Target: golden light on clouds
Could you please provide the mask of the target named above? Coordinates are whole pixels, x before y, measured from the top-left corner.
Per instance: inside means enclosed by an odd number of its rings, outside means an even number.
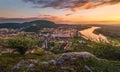
[[[110,24],[115,23],[120,24],[120,0],[15,0],[17,1],[9,0],[10,1],[1,0],[0,3],[0,10],[1,8],[0,15],[0,20],[1,22],[5,21],[4,22],[12,20],[13,23],[16,19],[19,21],[26,19],[28,22],[29,18],[31,20],[41,19],[53,21],[57,23],[72,23],[70,24],[77,23],[77,24],[84,23],[94,24],[98,23],[107,24],[112,23]],[[17,3],[19,3],[15,6],[13,5]]]
[[[114,5],[110,5],[102,6],[97,8],[89,9],[85,10],[87,9],[79,9],[78,7],[78,10],[68,15],[63,17],[65,19],[72,22],[73,23],[86,23],[84,22],[89,23],[87,22],[91,23],[89,22],[93,23],[93,22],[97,23],[100,22],[100,23],[104,22],[102,23],[106,22],[104,23],[109,22],[116,23],[120,23],[120,3]]]

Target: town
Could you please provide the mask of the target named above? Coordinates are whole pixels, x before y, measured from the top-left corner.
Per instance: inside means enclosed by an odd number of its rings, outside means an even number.
[[[59,27],[57,28],[44,28],[37,33],[33,32],[27,32],[21,31],[18,29],[8,29],[6,28],[0,29],[0,37],[7,39],[10,39],[8,38],[19,36],[26,37],[38,40],[39,41],[39,45],[42,49],[51,50],[51,51],[57,49],[55,50],[59,50],[60,51],[69,49],[69,48],[72,44],[73,43],[69,40],[72,38],[76,38],[80,37],[80,34],[78,30],[77,29],[73,29],[69,28],[70,29],[66,29]],[[8,51],[9,52],[8,50],[5,52],[4,50],[4,53],[8,53],[6,52]],[[80,42],[83,43],[81,42],[85,42],[81,40]]]

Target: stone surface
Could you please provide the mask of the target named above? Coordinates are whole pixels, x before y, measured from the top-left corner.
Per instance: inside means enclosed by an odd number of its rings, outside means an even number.
[[[51,60],[47,63],[55,65],[57,64],[56,60]]]
[[[38,60],[28,59],[26,60],[22,60],[16,64],[13,68],[14,69],[22,69],[20,68],[25,69],[29,69],[35,66],[36,63],[38,63]]]
[[[81,58],[85,60],[88,60],[92,57],[96,57],[90,53],[86,52],[70,52],[68,53],[64,53],[57,59],[57,63],[62,64],[63,63],[67,60],[73,60]]]
[[[96,57],[95,56],[87,52],[70,52],[68,53],[63,53],[61,56],[54,60],[55,59],[48,61],[44,61],[40,62],[42,61],[32,59],[22,60],[16,64],[13,68],[15,70],[16,69],[20,69],[28,71],[28,70],[32,70],[35,66],[37,64],[48,66],[50,65],[63,67],[67,64],[65,63],[68,63],[68,66],[72,64],[73,62],[74,64],[74,60],[77,59],[88,60],[92,58],[92,57]],[[91,67],[90,67],[86,65],[84,67],[87,71],[92,72],[92,71]]]

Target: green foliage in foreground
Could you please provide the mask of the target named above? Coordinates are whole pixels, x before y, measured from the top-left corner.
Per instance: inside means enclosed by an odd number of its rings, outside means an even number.
[[[63,65],[44,65],[37,63],[34,68],[29,70],[28,72],[49,72],[47,71],[52,72],[89,72],[89,71],[85,69],[85,65],[86,65],[90,68],[91,68],[93,72],[120,72],[120,62],[114,61],[105,60],[92,58],[90,60],[78,59],[75,60],[71,62],[72,61],[67,60],[65,64]],[[20,61],[22,60],[31,59],[37,59],[38,61],[38,58],[40,62],[46,61],[50,61],[49,60],[58,58],[58,56],[53,54],[47,54],[49,53],[42,55],[31,54],[27,55],[11,54],[5,54],[1,56],[0,57],[0,70],[3,72],[22,72],[24,71],[20,71],[23,69],[19,70],[11,71],[12,67]]]
[[[79,59],[75,60],[75,64],[78,68],[82,68],[80,70],[84,69],[83,70],[83,72],[89,72],[85,70],[84,67],[86,65],[92,69],[93,69],[93,72],[119,72],[120,70],[120,66],[114,65],[116,64],[109,62],[111,61],[99,59],[93,59],[95,58],[91,59],[87,61],[80,59],[82,60]],[[82,65],[82,67],[79,66]]]
[[[52,72],[91,72],[89,71],[84,67],[86,66],[90,68],[93,72],[120,72],[120,67],[115,64],[116,63],[111,63],[110,61],[98,59],[92,58],[90,60],[78,59],[72,61],[66,60],[64,64],[62,65],[45,65],[41,64],[41,60],[40,63],[36,64],[34,68],[29,70],[29,72],[49,72],[47,71]],[[18,72],[21,72],[19,69]]]
[[[16,49],[19,53],[20,51],[20,54],[25,54],[26,51],[36,46],[37,45],[37,41],[31,38],[23,37],[15,37],[8,40],[8,47]]]
[[[89,41],[82,39],[78,39],[72,38],[74,39],[70,39],[70,40],[72,43],[71,47],[69,49],[65,50],[55,50],[55,52],[63,53],[64,52],[80,52],[85,51],[89,52],[93,54],[99,58],[103,58],[105,60],[97,59],[93,59],[86,61],[85,61],[81,59],[76,60],[71,62],[69,60],[67,61],[69,62],[62,66],[58,65],[43,65],[37,64],[34,69],[29,71],[30,72],[62,72],[88,72],[90,71],[86,71],[85,66],[86,65],[90,67],[93,71],[94,72],[120,72],[120,62],[116,60],[120,60],[120,47],[118,46],[114,46],[110,44],[101,42],[102,43],[98,43],[90,41]],[[40,48],[39,47],[35,54],[24,55],[14,54],[4,54],[0,56],[0,71],[5,70],[2,72],[7,72],[11,70],[11,66],[12,67],[16,64],[21,60],[28,59],[39,59],[41,61],[48,61],[54,59],[58,56],[57,54],[53,55],[49,53],[46,54],[46,51]],[[9,47],[17,50],[22,54],[23,54],[28,50],[36,46],[37,45],[37,41],[33,39],[24,37],[17,37],[9,39],[8,44]],[[85,41],[82,43],[78,42],[81,40]],[[50,50],[47,51],[50,51],[54,53],[54,52]],[[22,71],[18,71],[16,72],[20,72]],[[24,53],[23,51],[24,49]]]
[[[47,61],[55,58],[57,57],[53,54],[45,53],[43,55],[39,55],[33,54],[26,55],[14,54],[4,54],[0,56],[0,72],[14,72],[12,71],[11,70],[15,64],[17,64],[19,61],[29,59],[34,59],[38,60],[39,59],[41,61]],[[17,72],[21,72],[19,71],[14,71]]]
[[[79,44],[80,39],[72,39],[73,44],[72,45],[67,51],[70,52],[79,52],[86,51],[91,53],[97,56],[98,57],[108,59],[115,59],[116,61],[116,59],[120,60],[120,47],[118,46],[113,46],[112,44],[108,43],[101,42],[97,43],[96,42],[88,41],[85,40],[85,43],[81,44],[80,42]]]

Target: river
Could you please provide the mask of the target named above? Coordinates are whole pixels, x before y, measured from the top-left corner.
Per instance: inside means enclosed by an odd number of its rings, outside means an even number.
[[[94,31],[95,30],[100,28],[102,27],[94,27],[93,25],[93,27],[79,31],[83,38],[93,41],[98,42],[103,41],[108,43],[110,41],[108,41],[107,37],[101,34],[97,34],[93,33]]]

